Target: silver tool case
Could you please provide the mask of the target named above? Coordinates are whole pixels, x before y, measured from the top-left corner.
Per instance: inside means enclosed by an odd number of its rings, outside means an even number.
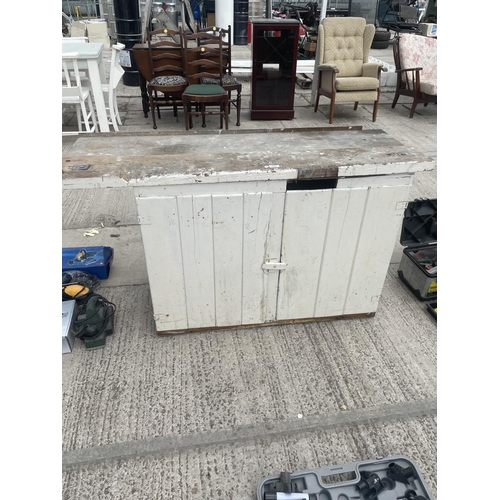
[[[277,476],[271,476],[264,479],[259,483],[257,491],[257,500],[398,500],[402,499],[411,500],[435,500],[432,495],[416,463],[406,456],[393,456],[386,458],[380,457],[374,460],[368,460],[307,470],[298,472],[284,472]]]

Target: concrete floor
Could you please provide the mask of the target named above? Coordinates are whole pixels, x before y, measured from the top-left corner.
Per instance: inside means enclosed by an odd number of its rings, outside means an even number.
[[[62,357],[62,441],[63,447],[62,498],[67,499],[214,499],[255,500],[258,481],[283,470],[295,471],[391,455],[407,455],[416,462],[437,499],[436,386],[437,322],[396,276],[402,248],[397,241],[377,313],[373,318],[204,332],[167,337],[156,336],[144,254],[134,198],[129,188],[68,190],[62,192],[62,246],[109,245],[116,251],[111,276],[101,282],[100,293],[117,305],[115,331],[103,350],[89,351],[78,341],[73,352]],[[364,129],[382,129],[414,151],[437,158],[437,107],[419,105],[413,119],[409,119],[409,100],[405,98],[392,110],[393,88],[384,88],[376,124],[371,121],[371,105],[361,105],[355,112],[350,104],[337,106],[333,127],[361,125]],[[177,120],[166,110],[153,132],[151,117],[143,118],[139,88],[119,85],[118,102],[123,125],[119,131],[138,136],[185,131],[182,110]],[[249,120],[250,75],[242,75],[244,103],[240,130],[315,127],[328,127],[328,101],[322,98],[319,112],[315,114],[310,104],[310,91],[296,87],[296,119],[287,121],[253,121]],[[437,197],[437,163],[433,170],[416,174],[409,199]],[[373,57],[392,63],[392,50],[373,51]],[[75,138],[63,139],[63,155],[70,155]],[[90,240],[82,235],[86,229],[100,226],[100,233]],[[249,54],[248,47],[236,47],[235,59]],[[218,129],[218,120],[209,120],[208,129]],[[203,130],[197,122],[190,134]],[[236,129],[232,112],[229,128]]]

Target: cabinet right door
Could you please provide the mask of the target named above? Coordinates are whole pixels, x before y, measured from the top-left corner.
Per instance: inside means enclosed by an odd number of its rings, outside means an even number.
[[[340,187],[329,189],[286,191],[281,261],[287,264],[286,270],[280,272],[277,307],[277,320],[300,319],[371,313],[376,311],[401,223],[410,184],[410,179],[392,179],[388,184],[363,186],[363,181],[351,183],[348,187]]]

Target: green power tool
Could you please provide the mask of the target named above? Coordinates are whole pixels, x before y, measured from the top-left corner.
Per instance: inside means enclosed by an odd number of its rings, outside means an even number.
[[[75,336],[83,341],[87,350],[92,350],[102,348],[106,345],[106,336],[113,334],[113,319],[116,308],[115,304],[111,303],[103,297],[99,295],[91,293],[91,295],[85,303],[79,307],[79,311],[75,321],[76,332]]]

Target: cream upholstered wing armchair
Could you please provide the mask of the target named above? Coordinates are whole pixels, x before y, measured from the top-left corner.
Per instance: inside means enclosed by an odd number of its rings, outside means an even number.
[[[373,116],[373,121],[376,121],[377,112],[380,94],[380,75],[383,63],[368,63],[370,47],[375,33],[375,25],[367,24],[365,18],[347,17],[332,17],[323,19],[319,27],[319,51],[316,70],[318,71],[318,85],[314,111],[317,112],[320,95],[331,98],[329,118],[329,123],[333,123],[334,107],[336,103],[354,102],[354,109],[357,109],[359,101],[374,101]]]

